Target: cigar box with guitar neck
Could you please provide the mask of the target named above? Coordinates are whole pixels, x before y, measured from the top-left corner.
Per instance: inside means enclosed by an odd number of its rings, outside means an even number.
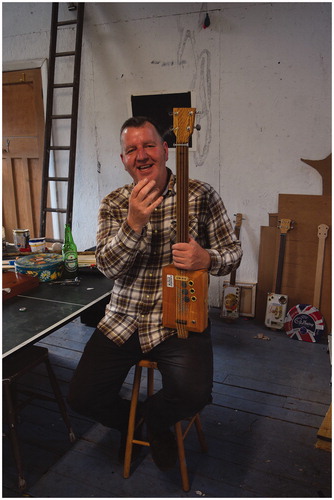
[[[235,319],[239,317],[240,297],[241,291],[241,287],[236,286],[236,269],[231,272],[230,277],[230,283],[224,285],[222,304],[222,308],[221,317],[227,319]],[[240,236],[240,230],[242,222],[242,214],[237,212],[234,230],[238,240]]]
[[[204,269],[194,271],[182,270],[171,264],[164,267],[162,273],[163,297],[163,323],[165,327],[176,329],[179,338],[187,338],[189,332],[201,332],[205,330],[208,324],[208,271]],[[193,132],[196,112],[195,108],[173,108],[173,128],[176,138],[176,234],[176,242],[181,243],[189,243],[189,202],[188,198],[189,172],[189,139]]]
[[[277,269],[275,291],[268,293],[265,320],[265,325],[272,329],[282,330],[284,326],[284,322],[288,304],[288,296],[281,293],[282,278],[285,252],[285,247],[287,234],[293,227],[294,222],[290,219],[282,219],[279,221],[280,237],[280,243]]]

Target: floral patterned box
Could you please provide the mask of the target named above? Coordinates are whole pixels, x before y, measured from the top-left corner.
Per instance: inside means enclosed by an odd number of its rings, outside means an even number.
[[[19,273],[38,277],[41,282],[45,282],[55,280],[61,278],[63,267],[63,261],[61,255],[54,253],[37,253],[39,254],[30,255],[20,258],[15,261],[15,271]]]

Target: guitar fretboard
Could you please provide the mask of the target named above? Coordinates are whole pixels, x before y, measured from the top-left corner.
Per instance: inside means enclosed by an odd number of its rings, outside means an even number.
[[[188,152],[188,145],[176,145],[177,169],[176,175],[177,193],[177,200],[176,204],[177,210],[177,243],[184,243],[189,241],[189,204],[188,200],[189,184],[189,175]]]
[[[280,243],[279,254],[277,270],[275,293],[277,294],[281,293],[282,280],[283,270],[284,259],[285,249],[286,237],[286,233],[282,233],[280,236]]]

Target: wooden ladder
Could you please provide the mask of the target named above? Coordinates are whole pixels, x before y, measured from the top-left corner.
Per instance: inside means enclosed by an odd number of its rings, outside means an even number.
[[[52,3],[52,12],[49,55],[49,66],[46,109],[44,147],[40,220],[40,236],[46,236],[47,213],[66,214],[65,223],[72,226],[72,220],[74,185],[76,150],[79,91],[84,10],[84,3],[68,4],[68,10],[76,11],[76,19],[58,21],[59,3]],[[68,38],[57,35],[64,35],[64,29],[72,25],[75,27],[75,45],[74,50],[60,50],[57,46],[69,43]],[[64,61],[74,77],[70,83],[57,83],[57,70]],[[67,98],[65,111],[59,112],[64,95],[59,94],[63,89],[69,89],[71,96]],[[67,183],[67,191],[61,187],[63,202],[58,201],[59,193],[59,184]],[[50,188],[52,182],[55,187],[55,201],[51,203]],[[66,145],[59,145],[62,141],[66,135]],[[47,238],[47,241],[62,241],[62,239],[55,239]],[[61,202],[65,208],[59,208]],[[56,175],[60,171],[63,175]],[[57,204],[53,207],[49,206]]]

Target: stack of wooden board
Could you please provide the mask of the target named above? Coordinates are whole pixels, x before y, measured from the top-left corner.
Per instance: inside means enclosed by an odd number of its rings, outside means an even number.
[[[261,228],[257,292],[255,317],[264,322],[267,299],[267,294],[274,291],[278,258],[280,232],[278,228],[280,219],[289,219],[294,221],[294,228],[287,233],[282,281],[281,293],[288,296],[288,309],[298,304],[312,304],[315,284],[318,246],[318,226],[323,223],[330,227],[325,245],[323,272],[319,308],[325,320],[327,333],[331,331],[332,314],[331,299],[331,205],[331,156],[320,162],[312,162],[324,166],[320,173],[323,177],[323,195],[283,194],[279,194],[278,205],[278,213],[269,215],[269,225]],[[305,160],[310,165],[315,168],[317,167],[310,162]]]
[[[96,262],[95,253],[88,252],[90,253],[82,252],[78,252],[78,263],[79,267],[85,267],[96,266]]]
[[[279,210],[277,216],[277,221],[282,218],[287,218],[295,221],[294,228],[287,234],[281,293],[287,295],[289,300],[289,307],[299,304],[311,304],[313,300],[318,244],[318,225],[324,223],[331,227],[331,197],[327,196],[305,195],[297,195],[279,194]],[[259,260],[259,269],[256,308],[256,317],[264,322],[264,318],[267,298],[267,293],[274,290],[277,265],[280,233],[271,215],[270,222],[274,225],[261,228],[261,236]],[[320,310],[326,321],[327,331],[331,331],[332,312],[331,305],[331,230],[326,240],[321,295]]]

